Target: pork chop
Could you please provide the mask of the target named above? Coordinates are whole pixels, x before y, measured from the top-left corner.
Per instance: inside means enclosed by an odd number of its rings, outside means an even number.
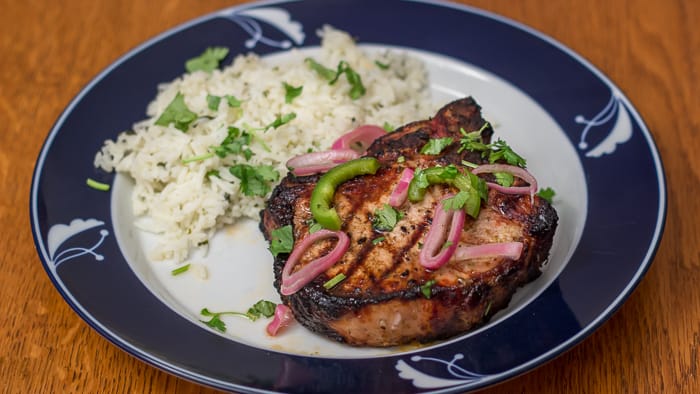
[[[297,321],[309,329],[338,341],[357,346],[389,346],[447,338],[465,332],[485,323],[493,314],[506,307],[517,288],[537,278],[542,265],[548,257],[558,219],[556,212],[548,201],[536,196],[506,194],[491,188],[476,219],[468,217],[460,238],[461,244],[472,245],[508,242],[522,242],[522,252],[518,258],[483,257],[461,261],[452,260],[436,270],[426,269],[420,264],[419,255],[439,202],[444,197],[457,191],[454,187],[440,184],[430,186],[422,201],[404,203],[398,210],[400,217],[393,229],[379,231],[373,224],[378,210],[383,208],[405,167],[412,169],[454,165],[466,172],[463,161],[480,164],[488,160],[479,152],[459,149],[460,131],[480,131],[482,142],[489,143],[493,130],[481,116],[479,107],[472,98],[464,98],[446,105],[431,119],[410,123],[374,141],[365,154],[379,160],[380,167],[375,174],[356,177],[337,186],[332,202],[342,221],[341,230],[350,237],[350,245],[339,261],[294,294],[282,297],[282,301],[291,308]],[[269,241],[272,231],[286,225],[292,225],[295,244],[308,235],[312,217],[309,200],[319,176],[296,176],[289,173],[273,191],[261,215],[261,230]],[[336,241],[329,239],[316,242],[303,256],[297,265],[297,269],[332,250]],[[421,150],[431,139],[452,137],[454,142],[438,154],[420,154]],[[280,290],[283,267],[289,255],[282,252],[274,260],[275,287]],[[346,279],[328,290],[322,285],[342,272]]]

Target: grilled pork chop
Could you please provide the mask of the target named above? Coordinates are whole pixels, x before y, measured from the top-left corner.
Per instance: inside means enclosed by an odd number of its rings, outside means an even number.
[[[365,154],[377,158],[382,166],[375,174],[360,176],[343,183],[336,190],[332,203],[342,220],[342,229],[350,238],[350,246],[338,262],[294,294],[282,297],[283,302],[291,308],[297,321],[311,330],[347,344],[358,346],[388,346],[441,339],[459,334],[483,324],[494,314],[507,306],[516,289],[540,276],[540,265],[547,259],[558,219],[556,212],[548,202],[536,196],[505,194],[491,189],[476,220],[467,216],[460,243],[471,245],[500,242],[523,242],[520,258],[484,257],[459,262],[452,260],[436,270],[425,269],[419,262],[419,253],[439,201],[457,190],[446,185],[431,185],[422,201],[415,203],[407,202],[398,209],[404,214],[392,231],[380,232],[373,228],[374,213],[386,203],[404,168],[423,168],[453,164],[461,167],[462,159],[474,163],[484,163],[481,154],[465,150],[459,153],[460,128],[466,131],[481,130],[483,142],[489,142],[492,130],[480,116],[480,107],[470,97],[447,104],[431,119],[408,124],[376,140]],[[319,175],[297,177],[290,173],[274,190],[261,215],[261,229],[269,241],[271,230],[292,224],[295,244],[308,235],[312,217],[309,200]],[[295,269],[333,250],[336,239],[319,240],[305,253]],[[432,138],[453,137],[455,142],[437,155],[419,154],[420,149]],[[279,254],[274,261],[275,287],[280,290],[282,272],[288,254]],[[347,278],[329,290],[323,287],[324,283],[342,272]]]

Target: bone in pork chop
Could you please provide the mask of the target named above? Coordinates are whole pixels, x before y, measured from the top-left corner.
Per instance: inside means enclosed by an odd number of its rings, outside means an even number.
[[[467,217],[459,243],[470,245],[510,242],[522,242],[522,251],[517,259],[505,257],[482,257],[460,261],[452,260],[433,271],[420,265],[419,255],[439,202],[444,197],[457,191],[454,187],[442,184],[430,185],[422,201],[406,202],[398,208],[402,215],[391,231],[377,231],[373,225],[375,215],[386,203],[404,168],[426,168],[453,164],[464,172],[469,171],[462,161],[481,164],[489,161],[479,152],[459,151],[460,129],[467,131],[481,130],[482,142],[489,143],[493,130],[481,117],[480,108],[472,98],[465,98],[446,105],[432,119],[411,123],[374,141],[365,154],[378,160],[381,165],[375,174],[358,176],[338,186],[331,202],[342,220],[341,229],[350,237],[350,245],[339,261],[294,294],[282,296],[282,301],[291,308],[297,321],[309,329],[344,343],[357,346],[388,346],[447,338],[467,331],[485,323],[493,314],[506,307],[517,288],[537,278],[542,264],[547,259],[558,219],[556,212],[548,202],[538,196],[506,194],[491,188],[476,219]],[[290,173],[274,190],[261,215],[261,229],[269,241],[272,231],[286,225],[292,225],[295,244],[308,235],[311,221],[310,197],[320,175],[296,176]],[[327,239],[315,243],[297,263],[296,270],[334,248],[335,240]],[[432,139],[452,137],[454,142],[436,155],[420,154],[421,149]],[[280,290],[283,267],[289,254],[278,254],[274,261],[275,287]],[[346,278],[329,290],[322,285],[342,272]]]

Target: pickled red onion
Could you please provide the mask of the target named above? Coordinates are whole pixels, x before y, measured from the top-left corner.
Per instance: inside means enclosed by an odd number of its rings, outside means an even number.
[[[331,149],[352,149],[360,153],[365,152],[375,139],[387,134],[387,132],[381,127],[374,125],[362,125],[338,138],[332,145]]]
[[[472,170],[472,173],[476,175],[484,173],[506,172],[518,177],[529,183],[529,186],[516,187],[512,186],[508,187],[491,182],[487,182],[488,186],[500,192],[508,194],[529,194],[532,200],[537,189],[537,182],[535,177],[526,170],[520,167],[506,164],[485,164],[477,167]]]
[[[476,245],[468,245],[460,244],[457,248],[454,254],[454,260],[459,261],[482,257],[507,257],[514,260],[519,259],[523,249],[523,242],[505,242],[503,243],[491,243]]]
[[[394,207],[398,207],[402,205],[405,201],[407,197],[408,193],[408,188],[410,183],[413,178],[414,174],[414,170],[410,168],[405,168],[402,173],[399,181],[395,187],[392,192],[389,199],[389,205]]]
[[[456,249],[464,226],[466,215],[463,209],[445,211],[442,201],[453,196],[448,194],[438,205],[433,218],[431,227],[427,233],[423,247],[420,252],[419,258],[422,266],[429,269],[438,269],[450,260]]]
[[[283,269],[282,276],[282,283],[280,289],[281,294],[286,295],[292,295],[329,268],[339,260],[348,249],[350,242],[349,238],[346,233],[339,231],[331,231],[326,229],[322,229],[306,236],[300,243],[295,246],[286,263]],[[292,273],[292,270],[306,250],[316,242],[330,237],[335,237],[339,239],[336,245],[329,253],[310,262],[296,272]]]
[[[290,324],[294,319],[292,311],[290,308],[283,304],[278,304],[275,309],[273,320],[267,325],[266,330],[268,334],[272,336],[276,336],[279,331]]]
[[[304,176],[327,171],[332,168],[341,163],[358,158],[359,154],[351,149],[338,149],[336,150],[330,150],[319,152],[314,152],[296,156],[287,161],[286,166],[290,168],[292,173],[297,176]]]

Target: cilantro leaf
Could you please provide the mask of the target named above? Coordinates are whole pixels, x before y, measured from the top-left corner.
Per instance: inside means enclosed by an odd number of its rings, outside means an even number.
[[[189,126],[197,117],[196,113],[189,110],[184,101],[184,97],[180,92],[176,96],[166,108],[161,115],[155,122],[156,125],[167,126],[172,123],[174,127],[184,132],[187,132]]]
[[[556,195],[556,192],[550,187],[540,189],[537,193],[537,195],[547,201],[551,204],[554,196]]]
[[[296,118],[296,113],[294,112],[284,114],[278,114],[274,121],[263,127],[256,129],[265,132],[272,128],[272,129],[276,129]]]
[[[394,126],[387,122],[384,122],[383,126],[381,127],[387,132],[391,132],[395,130]]]
[[[186,60],[185,67],[187,72],[202,71],[210,72],[217,68],[220,62],[228,55],[229,49],[225,47],[209,47],[200,56]]]
[[[420,285],[420,290],[423,295],[426,299],[430,299],[432,295],[432,286],[435,285],[436,281],[434,280],[430,280],[426,282],[421,286]]]
[[[495,176],[495,177],[498,184],[505,187],[509,187],[513,185],[514,181],[514,177],[511,173],[505,172],[496,172],[492,174]]]
[[[378,60],[374,60],[376,61],[374,62],[376,66],[383,70],[387,70],[389,68],[389,64],[387,63],[383,63]]]
[[[230,107],[235,108],[240,107],[240,106],[242,102],[234,96],[232,95],[225,95],[225,97],[229,106]]]
[[[329,290],[337,285],[341,282],[346,279],[346,275],[342,273],[340,273],[335,276],[329,280],[324,283],[323,286],[325,289]]]
[[[215,111],[218,110],[219,105],[221,100],[221,97],[209,94],[208,94],[206,98],[208,108]]]
[[[303,85],[298,87],[295,87],[283,81],[283,85],[285,89],[285,103],[289,104],[290,103],[303,92]]]
[[[506,161],[508,164],[522,167],[526,167],[526,160],[522,157],[513,151],[509,145],[505,141],[498,139],[495,143],[490,145],[492,150],[489,155],[489,161],[492,163],[502,159]]]
[[[381,208],[375,212],[373,220],[373,226],[376,230],[383,231],[391,231],[395,227],[397,223],[403,216],[399,211],[389,205],[385,203],[382,208]]]
[[[264,300],[260,300],[249,308],[245,315],[249,316],[250,320],[254,321],[263,316],[268,318],[273,316],[276,306],[276,304],[270,301]]]
[[[376,245],[384,241],[385,239],[385,237],[383,235],[372,240],[372,244],[375,245]]]
[[[441,138],[431,139],[421,148],[420,153],[430,155],[436,155],[440,154],[443,150],[453,142],[453,138],[448,137]]]
[[[230,173],[240,179],[241,190],[245,196],[260,196],[264,197],[271,189],[270,183],[279,180],[279,174],[272,166],[268,165],[253,166],[246,164],[237,164],[229,168]]]
[[[294,242],[293,236],[292,225],[287,225],[271,231],[271,238],[270,245],[269,249],[275,257],[280,253],[289,253],[292,251]]]
[[[463,191],[461,191],[451,197],[447,198],[442,201],[444,211],[454,210],[458,210],[464,207],[465,203],[470,199],[470,193]]]
[[[243,153],[248,161],[253,154],[253,152],[249,149],[243,147],[251,144],[252,137],[249,133],[242,131],[236,127],[230,126],[228,129],[227,137],[222,141],[220,145],[212,148],[215,154],[220,157],[223,158],[230,154],[239,154]]]
[[[324,79],[331,81],[336,77],[336,72],[332,69],[327,68],[314,60],[314,59],[309,57],[305,59],[305,63],[314,71],[320,76]]]

